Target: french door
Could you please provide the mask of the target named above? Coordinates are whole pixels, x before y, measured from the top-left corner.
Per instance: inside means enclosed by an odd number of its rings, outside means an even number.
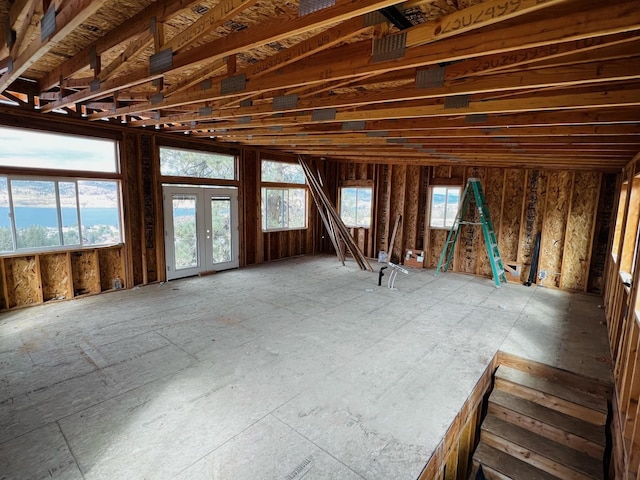
[[[209,188],[174,186],[163,186],[164,217],[165,223],[165,250],[167,274],[167,280],[196,275],[201,272],[225,270],[239,267],[238,238],[238,220],[237,189],[221,188]]]

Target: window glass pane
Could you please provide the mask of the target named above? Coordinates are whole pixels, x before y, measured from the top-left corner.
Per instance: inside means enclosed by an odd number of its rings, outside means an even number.
[[[116,142],[112,140],[99,139],[72,135],[66,135],[19,129],[0,127],[0,166],[88,171],[99,172],[117,172]]]
[[[51,181],[17,180],[11,180],[10,185],[14,210],[14,219],[16,228],[17,248],[37,248],[51,246],[60,246],[60,241],[55,190],[55,182]]]
[[[263,230],[296,229],[306,228],[306,189],[302,188],[274,188],[262,187],[262,224]]]
[[[306,228],[306,189],[288,189],[288,217],[289,221],[288,228],[294,229],[295,228]]]
[[[77,182],[80,205],[80,214],[82,229],[82,245],[95,245],[117,243],[121,242],[120,227],[118,183],[114,181],[85,180]]]
[[[371,222],[371,205],[372,189],[364,187],[342,187],[340,193],[340,215],[346,226],[354,227],[369,227]]]
[[[340,216],[344,223],[348,226],[356,226],[356,204],[357,188],[342,188],[340,196]]]
[[[176,176],[219,179],[226,179],[231,180],[235,179],[235,157],[231,155],[197,151],[165,148],[160,148],[160,164],[161,174],[167,176]]]
[[[76,182],[64,182],[60,181],[58,184],[62,223],[63,245],[79,245],[80,243],[76,189]]]
[[[447,194],[446,219],[445,226],[449,227],[453,226],[458,209],[459,202],[460,188],[447,188]]]
[[[286,228],[285,215],[285,190],[283,189],[262,188],[263,230],[273,230]]]
[[[356,225],[362,227],[369,227],[371,223],[371,199],[372,193],[371,188],[357,188],[357,220]]]
[[[212,231],[211,240],[212,241],[213,263],[231,262],[232,258],[231,216],[231,200],[228,198],[211,198]]]
[[[297,184],[305,184],[305,178],[303,169],[299,164],[282,162],[278,162],[266,160],[262,160],[261,180],[265,182],[292,183]]]
[[[430,223],[430,227],[445,227],[445,214],[446,188],[442,187],[434,187],[432,190],[431,202]]]
[[[14,250],[11,225],[11,221],[9,213],[8,188],[8,183],[6,177],[0,177],[0,252],[9,252]]]
[[[174,195],[172,199],[173,211],[174,242],[175,260],[175,267],[177,270],[194,267],[198,267],[198,247],[196,213],[196,195]]]

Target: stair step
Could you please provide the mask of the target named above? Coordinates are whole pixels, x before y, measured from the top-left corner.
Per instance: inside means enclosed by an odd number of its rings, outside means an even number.
[[[499,389],[571,416],[582,419],[595,425],[602,426],[606,424],[607,414],[607,403],[605,399],[588,393],[576,390],[561,384],[538,377],[502,364],[495,373],[495,387]]]
[[[488,413],[515,424],[550,439],[567,446],[586,453],[592,457],[602,459],[604,454],[605,440],[605,434],[604,427],[594,425],[573,417],[527,400],[498,389],[494,389],[489,398]]]
[[[556,477],[514,457],[490,446],[481,441],[477,447],[473,457],[473,463],[475,466],[482,465],[485,476],[488,480],[558,480]]]
[[[488,445],[511,455],[521,460],[564,480],[597,480],[603,477],[603,463],[583,453],[544,437],[514,424],[505,421],[492,415],[488,415],[482,423],[481,440]]]

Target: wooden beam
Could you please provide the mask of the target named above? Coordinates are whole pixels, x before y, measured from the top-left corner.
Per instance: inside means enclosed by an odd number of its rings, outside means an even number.
[[[99,55],[128,40],[133,36],[140,34],[149,29],[150,18],[154,17],[161,22],[168,20],[182,10],[188,8],[198,1],[172,0],[158,0],[134,15],[104,36],[84,48],[77,54],[54,69],[40,81],[40,88],[42,92],[58,85],[60,78],[69,78],[89,65],[92,50]]]
[[[4,91],[9,85],[38,60],[47,53],[56,45],[56,43],[64,38],[78,26],[92,15],[104,4],[105,0],[76,0],[67,2],[66,1],[61,11],[56,12],[56,30],[51,37],[43,41],[39,39],[33,42],[26,51],[13,61],[13,69],[0,77],[0,93]]]
[[[535,70],[497,76],[472,77],[454,82],[445,82],[444,86],[425,89],[408,88],[405,86],[387,89],[381,92],[362,92],[298,101],[296,106],[279,112],[298,112],[320,108],[337,108],[367,106],[380,103],[395,102],[403,102],[459,95],[470,95],[482,93],[525,90],[536,87],[566,87],[615,81],[620,81],[640,78],[640,62],[630,62],[626,60],[616,60],[609,62]],[[233,118],[250,115],[271,116],[274,112],[272,105],[264,104],[256,106],[232,109],[216,110],[205,116],[191,113],[156,119],[152,124],[182,123],[201,120]],[[108,118],[114,116],[118,112],[104,112],[91,115],[90,119]],[[127,114],[134,114],[140,106],[127,107]],[[175,101],[163,103],[162,108],[176,107]],[[144,111],[153,107],[148,104],[144,104]],[[207,98],[208,102],[220,98]]]

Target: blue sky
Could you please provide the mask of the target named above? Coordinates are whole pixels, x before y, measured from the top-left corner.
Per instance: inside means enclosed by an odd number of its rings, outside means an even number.
[[[116,150],[114,141],[77,136],[46,133],[37,131],[0,127],[0,166],[7,166],[29,168],[46,168],[72,170],[115,172],[115,160]]]

